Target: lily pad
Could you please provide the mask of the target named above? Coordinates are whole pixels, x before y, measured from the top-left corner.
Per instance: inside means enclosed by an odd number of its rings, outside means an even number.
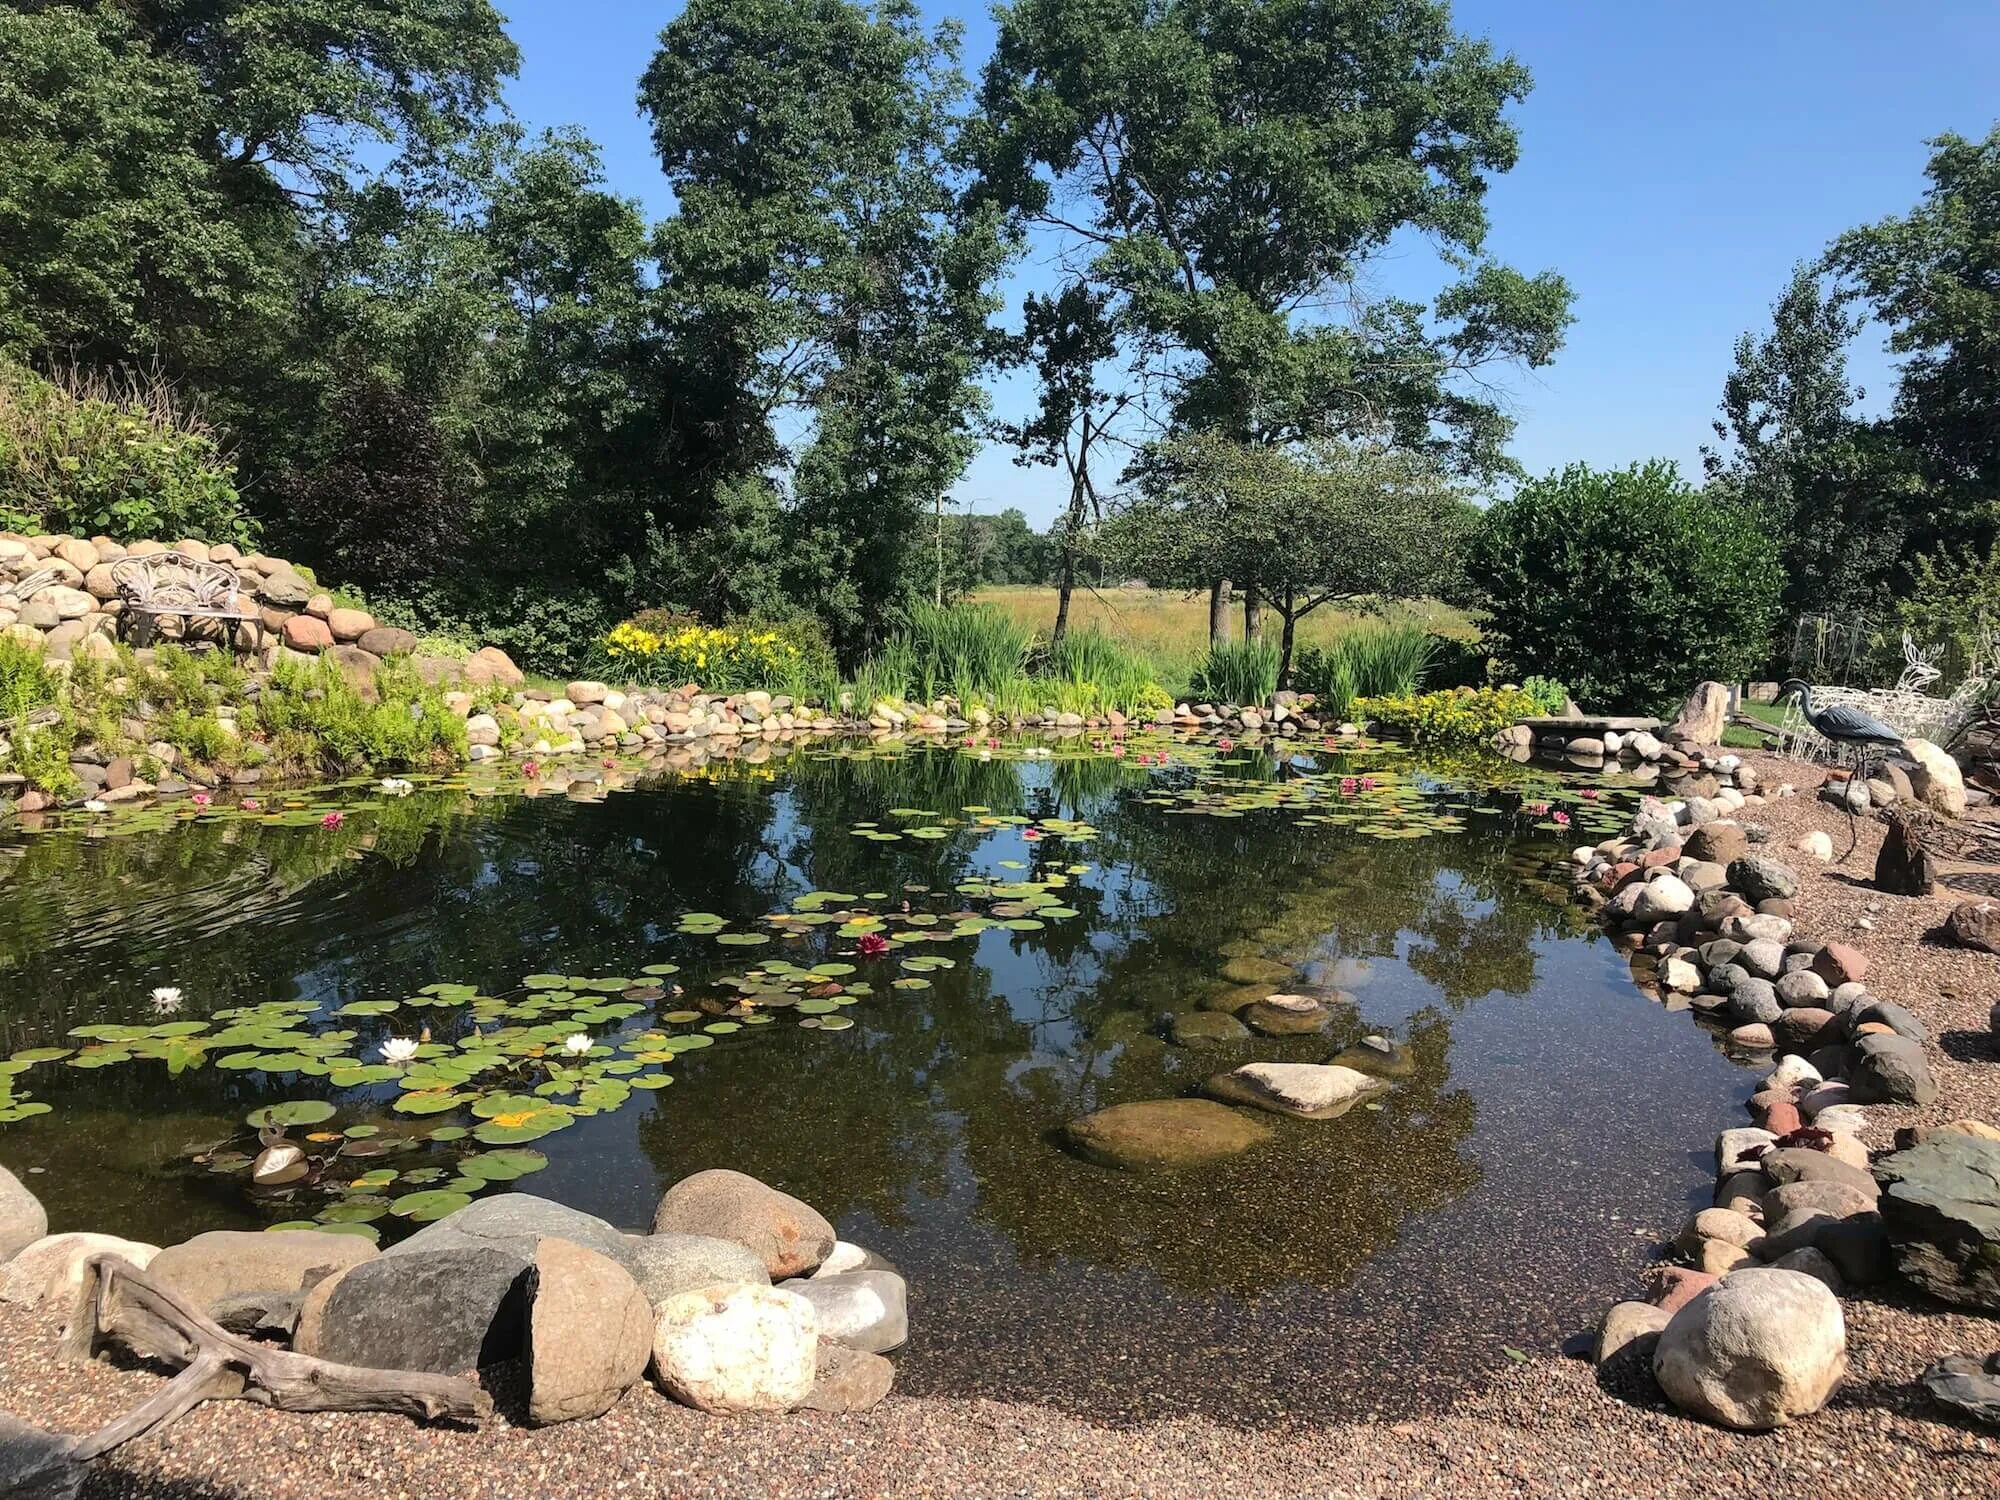
[[[286,1126],[303,1126],[321,1123],[332,1118],[337,1111],[333,1104],[319,1100],[297,1100],[262,1106],[248,1115],[247,1122],[253,1127],[268,1124]]]

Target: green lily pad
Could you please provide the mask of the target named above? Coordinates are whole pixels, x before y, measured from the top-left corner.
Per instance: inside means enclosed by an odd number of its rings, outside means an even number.
[[[521,1149],[500,1149],[466,1158],[460,1165],[460,1172],[466,1176],[493,1182],[511,1181],[548,1167],[548,1158],[543,1152]]]
[[[306,1126],[321,1123],[332,1118],[336,1112],[334,1104],[319,1100],[298,1100],[263,1106],[248,1115],[247,1122],[254,1127],[269,1124],[287,1126]]]
[[[422,1191],[395,1199],[391,1209],[396,1216],[416,1222],[433,1222],[470,1205],[474,1199],[468,1194],[439,1189]]]

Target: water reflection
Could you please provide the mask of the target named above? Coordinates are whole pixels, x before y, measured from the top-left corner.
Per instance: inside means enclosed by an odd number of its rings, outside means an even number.
[[[1637,999],[1613,956],[1533,880],[1538,857],[1503,816],[1428,837],[1384,841],[1298,821],[1283,807],[1226,818],[1190,816],[1144,794],[1195,770],[1148,771],[1104,756],[1025,763],[942,752],[856,759],[819,755],[677,779],[592,801],[429,792],[381,804],[335,830],[197,821],[127,840],[48,834],[0,851],[0,1053],[59,1042],[72,1025],[141,1019],[153,984],[181,984],[192,1016],[265,1000],[395,998],[441,978],[502,990],[528,972],[623,974],[664,959],[683,963],[690,995],[729,958],[674,925],[690,909],[750,920],[809,890],[944,890],[970,878],[1023,879],[1088,862],[1068,898],[1081,915],[1036,931],[993,930],[947,949],[961,960],[923,992],[881,992],[837,1035],[781,1022],[678,1059],[673,1087],[541,1141],[552,1161],[531,1188],[632,1227],[645,1225],[666,1182],[703,1166],[733,1166],[799,1194],[906,1265],[922,1308],[905,1372],[911,1389],[1072,1399],[1136,1415],[1197,1405],[1245,1417],[1301,1401],[1252,1382],[1231,1394],[1214,1375],[1246,1342],[1282,1351],[1334,1315],[1354,1321],[1315,1387],[1326,1402],[1360,1393],[1388,1347],[1443,1338],[1481,1318],[1527,1340],[1600,1293],[1582,1283],[1634,1253],[1627,1227],[1578,1223],[1577,1202],[1640,1212],[1685,1190],[1685,1160],[1635,1128],[1617,1060],[1643,1052],[1663,1058],[1658,1112],[1720,1110],[1741,1085],[1693,1029]],[[55,1113],[0,1128],[0,1160],[48,1170],[34,1181],[57,1227],[93,1227],[165,1241],[202,1228],[263,1221],[232,1183],[185,1169],[188,1150],[227,1134],[271,1088],[260,1074],[134,1064],[97,1070],[39,1069],[34,1083]],[[1276,1139],[1220,1166],[1164,1178],[1106,1172],[1063,1153],[1054,1134],[1067,1118],[1114,1103],[1193,1092],[1208,1074],[1252,1059],[1318,1061],[1370,1030],[1402,1040],[1412,1067],[1378,1106],[1326,1123],[1276,1122]],[[1353,991],[1332,1032],[1189,1052],[1164,1042],[1162,1019],[1224,997],[1232,958],[1291,967],[1297,983]],[[852,831],[893,807],[1079,819],[1101,830],[1086,846],[973,828],[936,841],[869,842]],[[1099,1326],[1096,1349],[1153,1350],[1153,1373],[1109,1393],[1061,1329]],[[1482,1259],[1471,1281],[1448,1235],[1472,1232],[1515,1253]],[[1553,1276],[1521,1247],[1560,1242],[1574,1274]],[[1283,780],[1299,765],[1255,758],[1230,773]]]

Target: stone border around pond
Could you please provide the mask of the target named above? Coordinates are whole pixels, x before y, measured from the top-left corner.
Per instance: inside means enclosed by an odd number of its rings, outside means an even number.
[[[1911,1012],[1868,989],[1868,959],[1848,944],[1803,937],[1792,926],[1798,875],[1762,851],[1765,831],[1733,816],[1764,801],[1733,787],[1710,798],[1643,800],[1627,834],[1573,852],[1578,897],[1597,907],[1616,942],[1633,954],[1635,977],[1649,994],[1718,1028],[1738,1055],[1770,1054],[1778,1061],[1748,1102],[1754,1125],[1723,1130],[1716,1138],[1713,1206],[1695,1213],[1665,1249],[1678,1263],[1658,1266],[1643,1298],[1611,1307],[1590,1350],[1597,1365],[1645,1368],[1674,1406],[1734,1430],[1765,1431],[1819,1411],[1846,1374],[1846,1340],[1839,1295],[1896,1277],[1947,1303],[2000,1312],[2000,1129],[1964,1120],[1873,1158],[1861,1139],[1868,1104],[1927,1104],[1938,1092],[1924,1047],[1929,1032]],[[2000,1395],[1991,1374],[1937,1366],[1925,1376],[1933,1390],[1990,1384],[1955,1404],[1969,1412]],[[1808,834],[1800,852],[1824,861],[1832,853]],[[1840,805],[1850,805],[1846,783],[1832,781]]]
[[[890,1353],[908,1340],[907,1286],[893,1264],[837,1237],[831,1224],[807,1204],[739,1172],[710,1169],[683,1179],[664,1194],[648,1234],[628,1234],[595,1217],[518,1191],[480,1200],[382,1251],[363,1238],[312,1231],[212,1231],[163,1249],[86,1231],[48,1235],[46,1214],[21,1180],[0,1167],[0,1300],[31,1307],[52,1299],[70,1304],[72,1328],[99,1320],[95,1265],[120,1261],[233,1335],[273,1341],[301,1356],[349,1367],[354,1378],[385,1371],[457,1377],[518,1359],[525,1373],[525,1410],[512,1415],[534,1426],[602,1416],[649,1372],[662,1392],[684,1404],[714,1414],[864,1411],[882,1400],[894,1382]],[[38,1454],[66,1453],[75,1439],[0,1434],[0,1481]],[[107,1341],[84,1331],[86,1347]]]

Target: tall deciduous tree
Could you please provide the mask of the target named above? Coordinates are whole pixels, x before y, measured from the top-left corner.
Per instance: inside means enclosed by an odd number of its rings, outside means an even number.
[[[1255,588],[1281,618],[1280,682],[1288,685],[1298,622],[1326,604],[1459,595],[1463,587],[1462,550],[1478,515],[1459,489],[1429,458],[1389,444],[1324,440],[1296,448],[1242,443],[1215,433],[1186,435],[1157,446],[1141,458],[1139,492],[1104,528],[1102,543],[1118,563],[1157,582],[1181,584],[1224,575]]]
[[[1116,324],[1157,348],[1168,382],[1167,416],[1180,428],[1262,443],[1385,434],[1463,475],[1502,471],[1512,421],[1475,375],[1493,365],[1538,366],[1553,358],[1570,318],[1570,289],[1553,271],[1529,276],[1483,257],[1487,177],[1513,166],[1519,143],[1506,111],[1530,86],[1521,64],[1453,31],[1447,5],[1426,0],[1020,0],[1003,10],[997,50],[984,75],[975,142],[985,190],[1035,232],[1056,237],[1064,263],[1099,293]],[[1459,275],[1428,303],[1366,293],[1366,270],[1403,232],[1425,236]]]
[[[957,68],[957,28],[923,29],[909,0],[884,0],[872,8],[844,0],[695,0],[664,32],[639,94],[680,210],[658,233],[670,324],[716,359],[710,375],[742,392],[775,457],[784,439],[792,589],[814,601],[847,651],[864,644],[908,585],[921,514],[952,484],[972,454],[980,393],[974,380],[989,357],[990,287],[1005,253],[996,209],[968,207],[954,145],[966,86]]]

